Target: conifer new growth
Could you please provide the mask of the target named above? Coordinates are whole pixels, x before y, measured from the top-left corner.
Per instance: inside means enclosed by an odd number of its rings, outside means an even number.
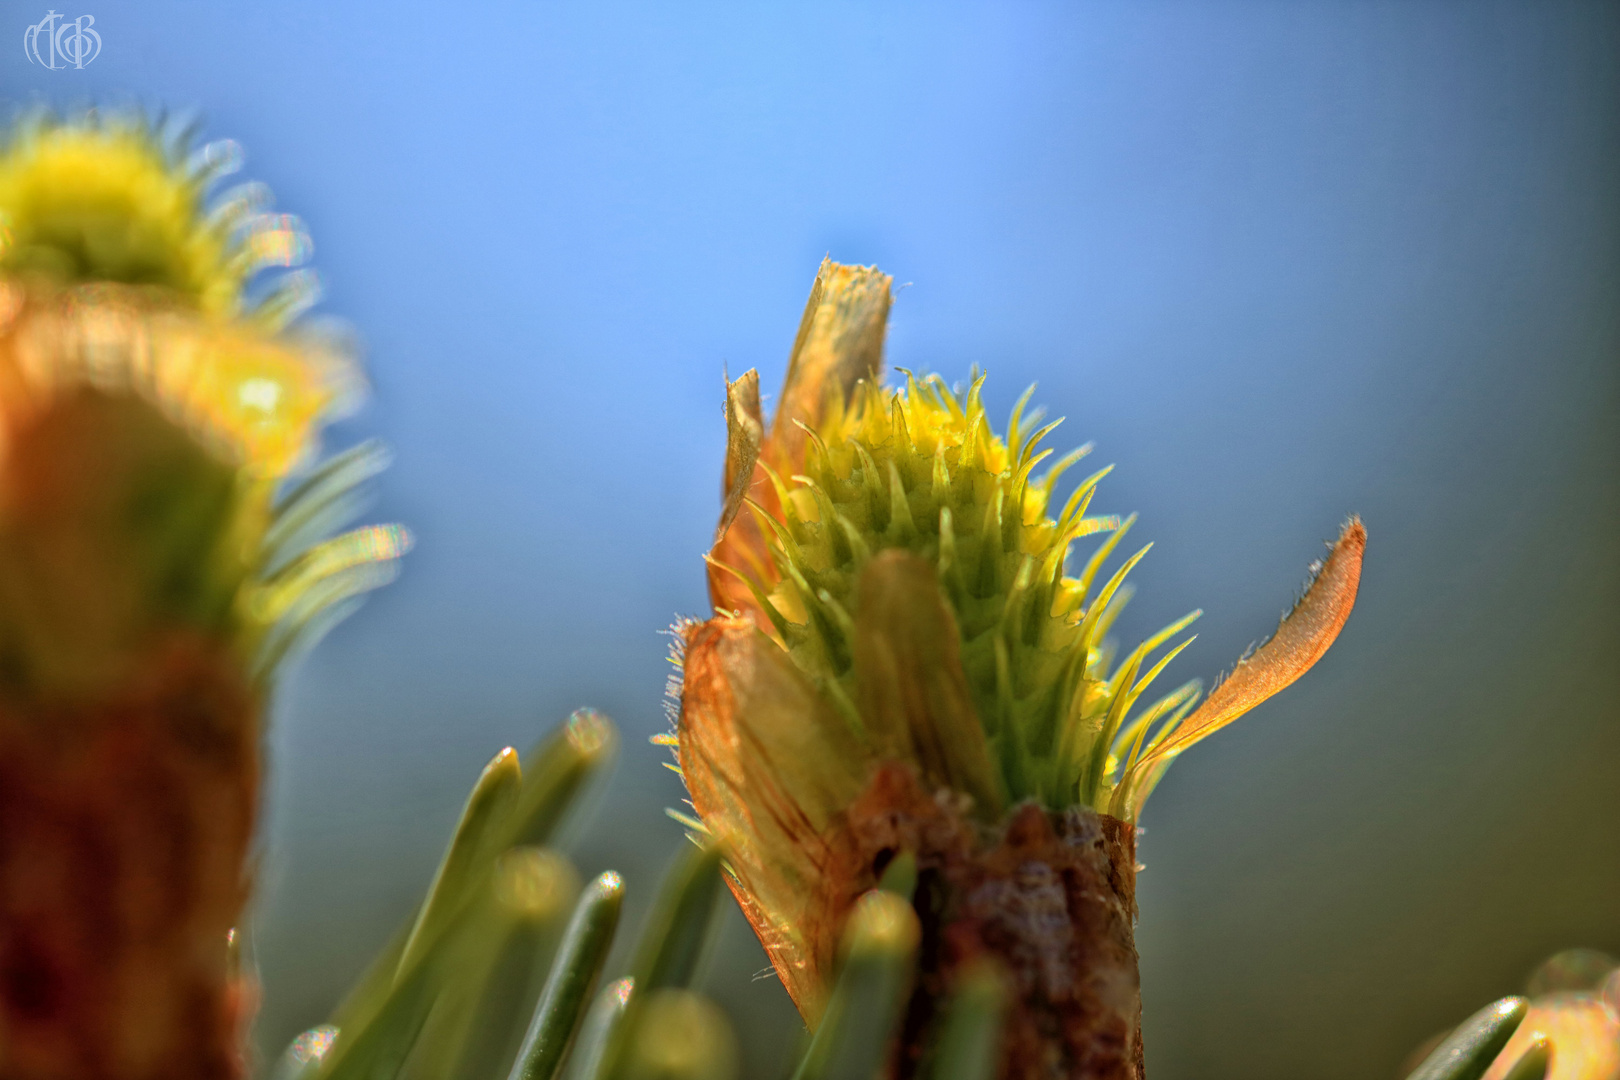
[[[776,416],[767,424],[753,370],[728,385],[725,495],[707,570],[714,617],[679,625],[673,744],[700,826],[727,845],[734,892],[808,1023],[819,1022],[836,965],[837,927],[897,854],[907,853],[920,868],[918,909],[948,944],[922,964],[914,1008],[929,1016],[977,951],[998,952],[1015,974],[1005,1076],[1035,1076],[1052,1053],[1073,1066],[1065,1075],[1122,1077],[1140,1073],[1139,1003],[1134,985],[1134,819],[1173,757],[1299,678],[1333,642],[1353,606],[1366,533],[1352,518],[1307,593],[1275,634],[1198,708],[1196,681],[1154,698],[1147,693],[1191,637],[1179,638],[1197,610],[1117,657],[1108,635],[1129,593],[1125,579],[1149,549],[1117,557],[1134,519],[1090,510],[1105,467],[1059,498],[1059,482],[1090,446],[1056,457],[1043,445],[1056,427],[1020,398],[1000,435],[983,408],[983,374],[958,388],[907,371],[899,388],[886,387],[881,364],[890,298],[887,274],[824,261],[799,328]],[[1039,946],[1015,913],[1033,906],[1068,924],[1072,942]],[[1017,876],[1035,864],[1068,883],[1054,893]],[[967,916],[984,889],[1000,890],[1002,905]],[[901,1076],[918,1066],[920,1042],[897,1060]],[[1102,539],[1071,569],[1071,550],[1094,536]],[[1054,964],[1068,973],[1054,982],[1035,971]],[[1090,910],[1093,895],[1110,896],[1106,909]],[[1096,998],[1099,978],[1120,991]]]
[[[209,201],[209,187],[241,160],[234,143],[191,148],[190,137],[130,116],[62,120],[38,114],[15,126],[0,147],[0,970],[0,1075],[13,1079],[211,1080],[242,1075],[242,1015],[253,995],[237,984],[226,942],[247,897],[247,856],[257,809],[262,716],[277,664],[391,575],[410,538],[397,526],[373,526],[327,538],[352,513],[354,488],[385,465],[386,454],[369,445],[315,464],[320,425],[355,402],[360,375],[340,339],[293,321],[315,295],[307,273],[286,273],[251,304],[243,291],[260,270],[297,264],[310,246],[295,218],[270,213],[264,188],[246,184]]]

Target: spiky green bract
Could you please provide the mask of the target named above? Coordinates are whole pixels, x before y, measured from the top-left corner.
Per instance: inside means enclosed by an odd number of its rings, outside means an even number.
[[[1062,475],[1090,449],[1083,447],[1050,463],[1041,442],[1055,427],[1023,412],[1027,393],[1012,413],[1006,441],[995,433],[982,405],[982,375],[962,393],[935,376],[919,379],[908,373],[904,388],[890,391],[869,381],[857,386],[847,406],[833,407],[811,435],[802,475],[772,477],[782,516],[754,507],[780,578],[768,594],[756,584],[757,598],[794,661],[842,711],[857,735],[867,733],[857,701],[855,621],[861,572],[876,552],[899,547],[929,561],[960,637],[962,662],[977,716],[999,771],[1003,803],[1033,797],[1054,808],[1084,803],[1106,811],[1124,759],[1167,732],[1194,703],[1196,684],[1187,685],[1131,719],[1132,708],[1183,642],[1152,666],[1147,657],[1195,618],[1196,612],[1153,636],[1116,665],[1105,639],[1127,596],[1126,577],[1148,548],[1108,566],[1133,520],[1087,514],[1103,469],[1084,479],[1054,513],[1054,492]],[[1070,549],[1077,539],[1108,533],[1076,577],[1066,573]]]

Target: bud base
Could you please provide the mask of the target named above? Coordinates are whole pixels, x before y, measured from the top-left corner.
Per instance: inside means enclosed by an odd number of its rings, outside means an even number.
[[[245,862],[257,799],[259,703],[229,651],[179,634],[151,650],[133,683],[91,702],[48,703],[0,684],[0,1076],[10,1080],[234,1080],[244,1074],[239,1036],[248,1000],[230,978],[227,933],[236,924],[247,889]]]
[[[1030,802],[1013,808],[998,826],[986,827],[970,817],[965,798],[947,791],[926,795],[911,768],[889,764],[879,769],[861,797],[848,809],[846,852],[878,875],[887,861],[903,850],[915,854],[919,871],[915,903],[923,928],[918,973],[892,1075],[905,1080],[918,1072],[960,971],[986,954],[1002,964],[1013,987],[1002,1047],[1001,1080],[1140,1080],[1143,1074],[1138,959],[1134,944],[1135,827],[1080,806],[1052,812]]]

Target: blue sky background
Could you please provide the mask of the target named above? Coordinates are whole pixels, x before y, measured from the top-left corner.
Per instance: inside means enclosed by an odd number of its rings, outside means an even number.
[[[1140,513],[1153,548],[1119,634],[1130,642],[1195,606],[1208,612],[1176,670],[1210,680],[1268,631],[1347,512],[1362,513],[1372,536],[1360,606],[1338,645],[1308,679],[1176,765],[1145,814],[1140,928],[1149,1066],[1156,1077],[1385,1077],[1421,1038],[1517,986],[1537,959],[1573,943],[1620,949],[1620,727],[1615,710],[1620,356],[1620,6],[1551,3],[1007,3],[988,5],[243,4],[84,0],[104,47],[89,69],[51,72],[0,50],[0,87],[8,101],[160,103],[203,110],[208,136],[240,139],[248,168],[311,228],[326,301],[368,343],[371,407],[333,432],[334,446],[379,434],[398,452],[372,516],[409,523],[420,540],[402,579],[335,632],[287,681],[275,718],[257,950],[267,987],[260,1039],[271,1048],[318,1020],[423,888],[470,780],[500,745],[526,745],[578,704],[599,705],[623,726],[624,760],[574,847],[582,869],[620,868],[641,900],[681,841],[659,810],[682,796],[645,737],[662,728],[663,626],[705,607],[701,561],[718,502],[723,366],[778,382],[818,259],[876,263],[906,283],[894,307],[889,362],[959,377],[981,363],[998,413],[1029,383],[1064,424],[1058,442],[1096,441],[1100,460],[1119,463],[1097,506]],[[735,1013],[755,1071],[781,1061],[795,1018],[739,917],[730,914],[705,985]],[[45,12],[6,5],[11,41]]]

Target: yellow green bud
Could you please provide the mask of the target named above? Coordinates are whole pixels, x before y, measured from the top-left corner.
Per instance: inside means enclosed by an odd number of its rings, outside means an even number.
[[[801,322],[776,414],[767,424],[753,370],[728,385],[724,499],[707,574],[715,617],[678,625],[672,743],[697,815],[685,821],[725,844],[734,892],[800,1010],[813,1025],[825,1005],[831,959],[847,907],[900,851],[867,851],[853,834],[853,817],[920,828],[913,806],[885,803],[917,791],[957,830],[993,830],[1019,804],[1109,818],[1092,828],[1122,837],[1173,757],[1300,677],[1331,644],[1353,606],[1366,533],[1353,518],[1307,592],[1276,633],[1198,708],[1196,680],[1155,699],[1146,693],[1191,638],[1172,642],[1199,613],[1195,611],[1118,656],[1108,637],[1129,592],[1125,578],[1148,551],[1120,549],[1134,519],[1090,512],[1103,468],[1059,498],[1059,482],[1089,447],[1055,458],[1043,444],[1054,429],[1020,399],[1001,433],[986,414],[980,373],[961,386],[907,372],[898,388],[884,385],[881,362],[890,298],[887,274],[823,263]]]

